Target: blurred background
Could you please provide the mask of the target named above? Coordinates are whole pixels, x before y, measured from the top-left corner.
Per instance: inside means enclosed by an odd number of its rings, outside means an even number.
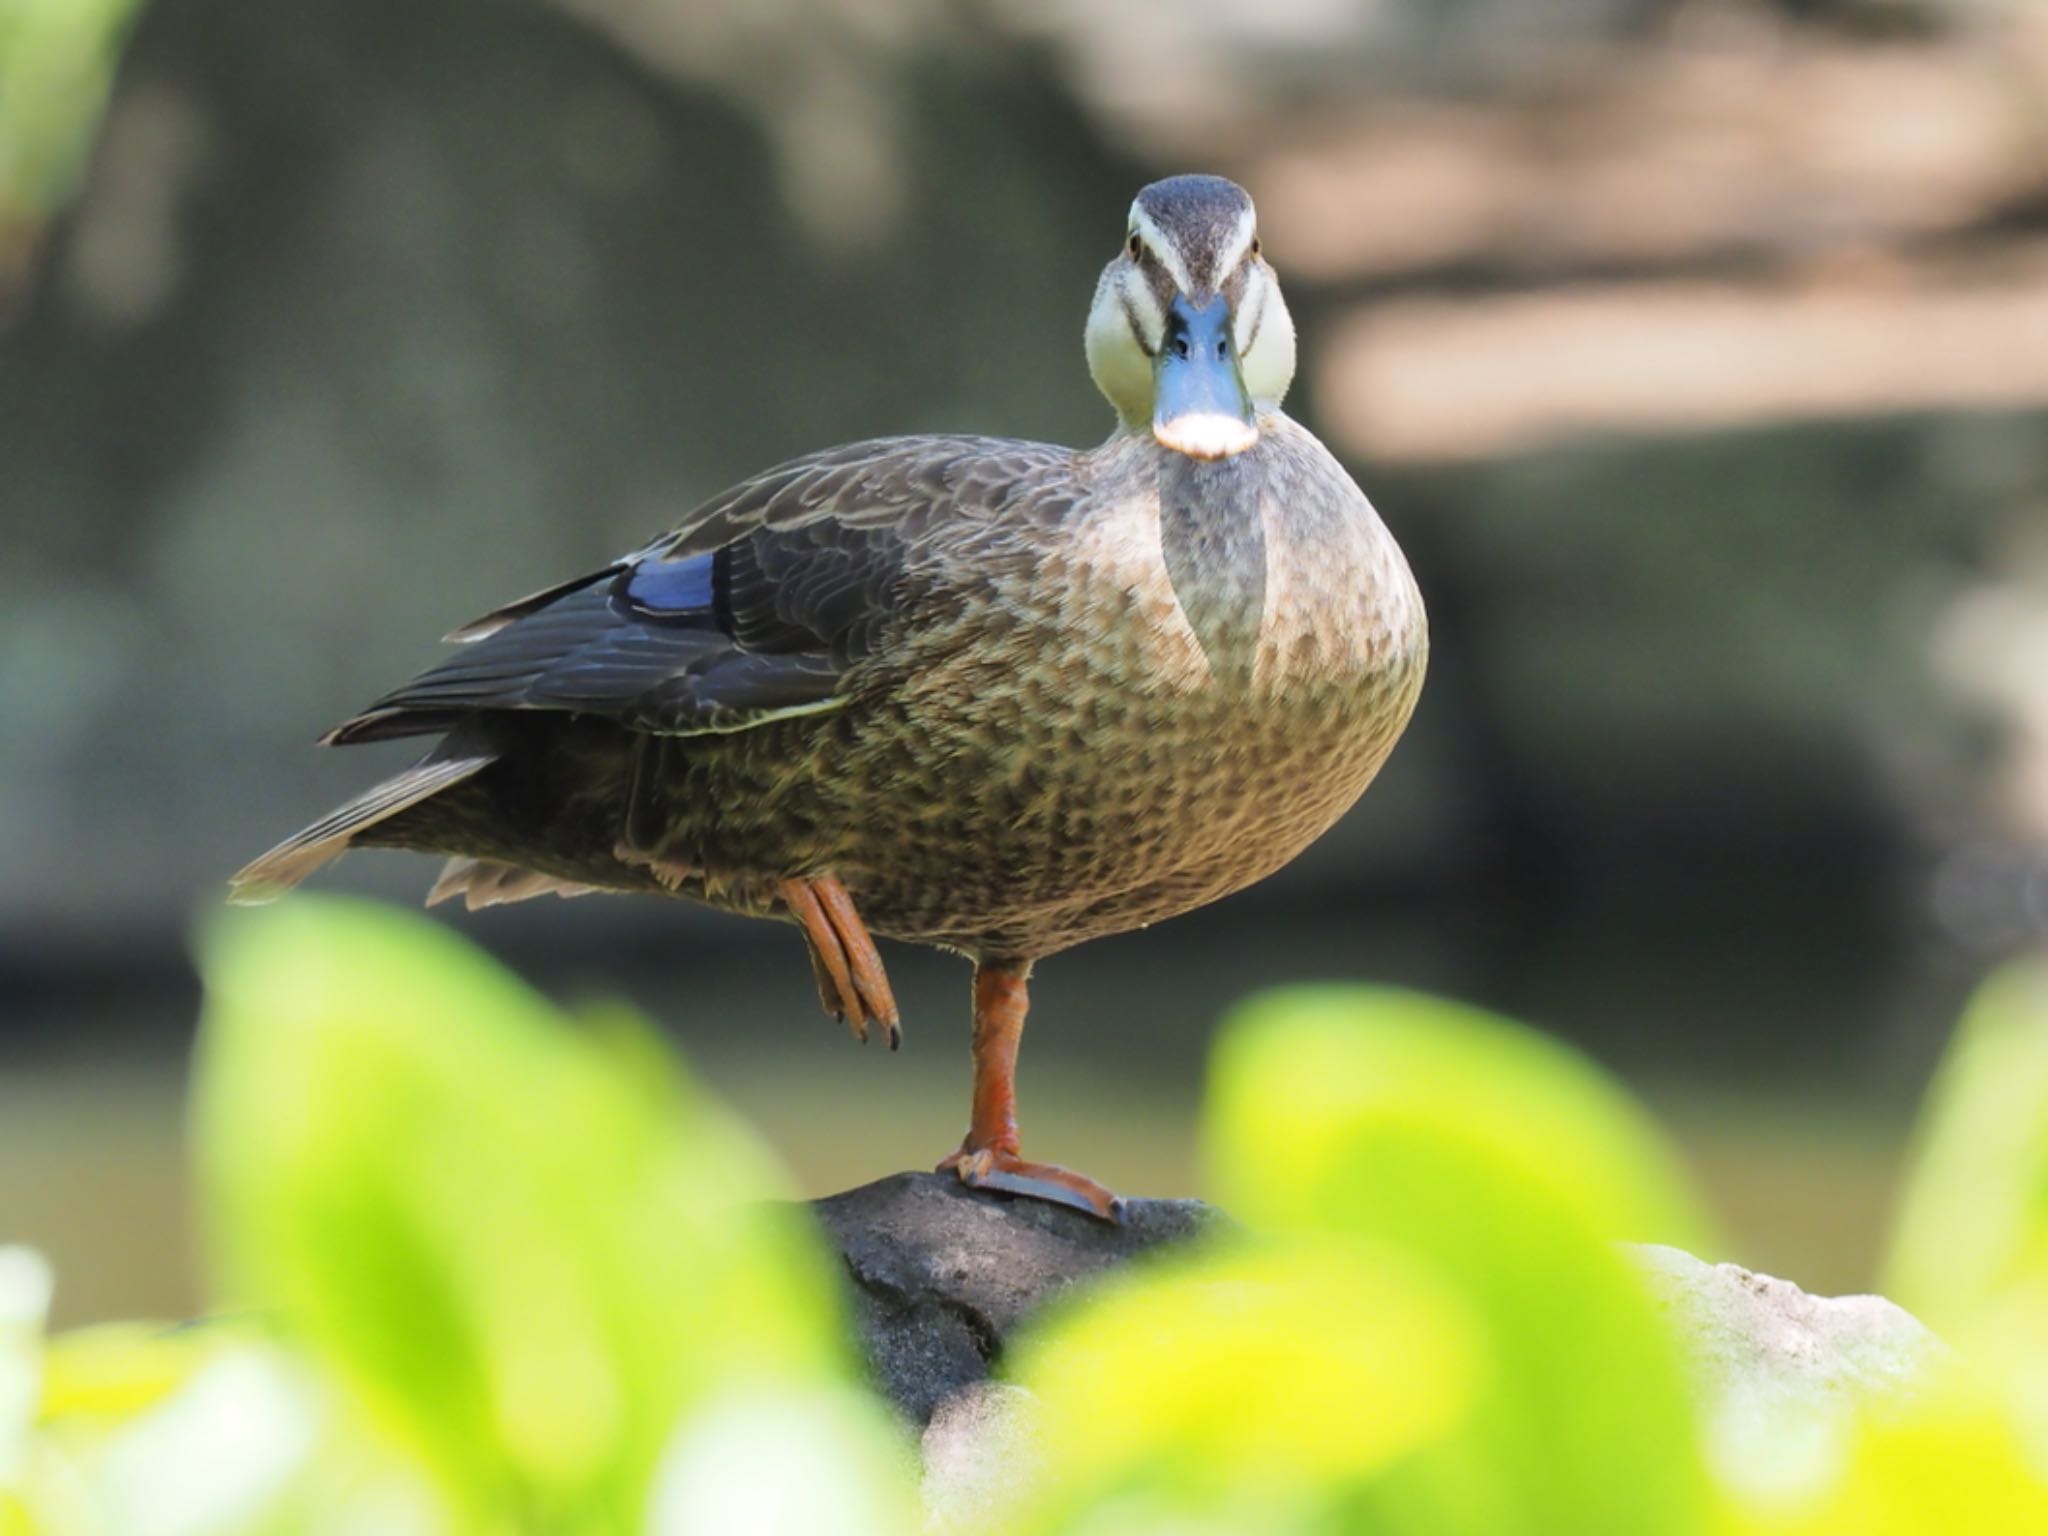
[[[1329,838],[1267,885],[1198,915],[1061,957],[1041,972],[1021,1086],[1028,1147],[1138,1194],[1196,1189],[1192,1120],[1208,1033],[1234,998],[1276,980],[1344,976],[1423,986],[1523,1017],[1585,1048],[1644,1092],[1695,1161],[1738,1259],[1827,1291],[1868,1285],[1911,1112],[1965,991],[2048,923],[2048,10],[2017,0],[1250,0],[0,0],[0,1234],[52,1252],[68,1321],[192,1306],[179,1115],[196,992],[186,937],[242,861],[405,758],[407,746],[318,752],[314,734],[426,662],[451,624],[633,546],[736,477],[807,449],[865,435],[954,428],[1091,443],[1110,425],[1080,356],[1083,312],[1137,185],[1186,168],[1222,171],[1249,186],[1304,337],[1294,408],[1353,467],[1406,547],[1431,606],[1435,655],[1422,709],[1378,786]],[[585,900],[448,916],[559,997],[634,999],[763,1127],[814,1193],[931,1162],[955,1143],[966,1108],[966,968],[892,946],[906,1048],[860,1050],[822,1016],[792,934],[658,901]],[[414,902],[435,872],[426,859],[366,853],[326,883]]]

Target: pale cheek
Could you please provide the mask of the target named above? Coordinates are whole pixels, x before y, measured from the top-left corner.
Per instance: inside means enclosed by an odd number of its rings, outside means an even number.
[[[1276,401],[1283,397],[1291,382],[1295,367],[1295,345],[1291,318],[1276,291],[1265,296],[1265,313],[1259,318],[1252,346],[1241,351],[1241,365],[1247,389],[1255,400]]]
[[[1119,352],[1112,365],[1113,387],[1118,402],[1137,414],[1149,414],[1153,390],[1153,377],[1141,354],[1133,347],[1126,345]]]
[[[1249,366],[1253,345],[1262,331],[1261,310],[1270,303],[1270,296],[1254,288],[1240,305],[1234,319],[1234,341],[1242,366]]]
[[[1256,348],[1244,358],[1243,371],[1247,390],[1257,399],[1276,399],[1283,393],[1291,380],[1292,368],[1292,355],[1284,355],[1281,344],[1262,336]]]
[[[1136,344],[1120,312],[1113,312],[1090,324],[1088,335],[1088,356],[1092,373],[1099,388],[1126,415],[1135,417],[1150,414],[1152,375],[1150,364]]]

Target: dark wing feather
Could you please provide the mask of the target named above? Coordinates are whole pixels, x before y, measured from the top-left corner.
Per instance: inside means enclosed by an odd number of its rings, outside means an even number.
[[[858,444],[793,461],[736,486],[639,554],[507,606],[455,632],[466,648],[328,734],[336,743],[445,730],[470,714],[504,710],[555,710],[608,717],[633,729],[669,735],[742,730],[774,718],[836,707],[844,671],[879,646],[899,612],[906,570],[941,521],[986,520],[1027,484],[1048,490],[1071,465],[1071,452],[1043,445],[958,437],[894,439]]]
[[[537,591],[498,608],[453,630],[443,637],[445,643],[466,644],[485,638],[571,594],[623,569],[628,562],[621,561],[596,572],[591,572]]]

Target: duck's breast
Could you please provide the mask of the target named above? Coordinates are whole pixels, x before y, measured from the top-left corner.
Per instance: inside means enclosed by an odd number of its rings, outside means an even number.
[[[1269,433],[1260,451],[1212,464],[1134,453],[1143,469],[1111,462],[1069,521],[993,578],[965,611],[975,636],[913,682],[920,744],[896,762],[918,764],[925,780],[913,803],[929,808],[896,833],[941,832],[950,863],[947,926],[1040,953],[1197,906],[1279,868],[1340,815],[1369,783],[1408,718],[1420,680],[1424,644],[1420,601],[1398,548],[1348,476],[1291,422]]]
[[[1125,474],[1090,508],[1057,558],[1068,623],[1084,631],[1093,624],[1137,685],[1191,709],[1224,711],[1243,721],[1385,708],[1387,687],[1406,685],[1427,641],[1421,600],[1399,547],[1357,485],[1311,435],[1280,416],[1266,426],[1258,449],[1206,464],[1175,454],[1157,454],[1150,475]]]

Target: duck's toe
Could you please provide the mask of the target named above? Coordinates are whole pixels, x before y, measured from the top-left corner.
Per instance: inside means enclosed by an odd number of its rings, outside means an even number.
[[[1123,1201],[1110,1190],[1083,1175],[1056,1165],[1030,1162],[1017,1155],[994,1148],[972,1149],[964,1147],[940,1162],[936,1171],[953,1173],[968,1187],[1064,1205],[1114,1225],[1121,1222]]]
[[[848,894],[838,880],[829,876],[810,880],[790,878],[781,882],[780,894],[805,936],[822,1005],[826,1014],[847,1025],[856,1040],[865,1043],[871,1025],[880,1027],[891,1050],[899,1049],[902,1036],[900,1014],[878,953]]]

